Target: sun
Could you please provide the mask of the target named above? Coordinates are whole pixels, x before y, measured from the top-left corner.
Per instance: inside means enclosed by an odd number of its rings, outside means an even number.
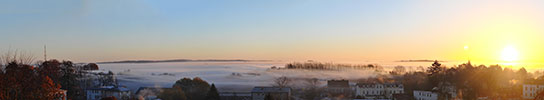
[[[501,57],[503,61],[508,61],[510,62],[519,60],[518,55],[519,57],[519,54],[517,50],[512,46],[508,46],[504,48],[502,52]]]

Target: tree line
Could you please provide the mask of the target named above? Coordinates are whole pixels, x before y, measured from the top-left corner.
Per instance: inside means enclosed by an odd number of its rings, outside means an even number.
[[[543,76],[535,77],[524,68],[520,68],[519,70],[513,70],[512,68],[504,67],[504,68],[499,65],[492,65],[488,66],[482,65],[475,66],[469,62],[453,67],[446,67],[437,62],[435,62],[423,72],[409,72],[403,75],[398,75],[395,77],[402,77],[397,81],[402,81],[408,94],[411,94],[413,90],[433,90],[442,94],[438,97],[442,99],[453,97],[449,92],[451,87],[456,90],[457,98],[472,100],[479,97],[500,98],[514,98],[522,96],[523,84],[542,84],[544,81]]]
[[[331,70],[350,69],[379,69],[383,67],[373,64],[354,64],[356,65],[348,64],[340,64],[330,63],[312,62],[302,62],[304,63],[296,62],[292,62],[294,63],[289,63],[285,65],[285,68],[290,69],[308,69],[327,70]]]

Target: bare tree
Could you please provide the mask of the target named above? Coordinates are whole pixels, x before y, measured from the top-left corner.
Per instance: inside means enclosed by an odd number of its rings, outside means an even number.
[[[393,71],[390,72],[390,74],[395,75],[400,75],[405,73],[406,72],[406,68],[403,66],[397,66],[395,67],[394,67]]]
[[[319,79],[315,78],[312,78],[304,80],[306,81],[306,86],[307,84],[308,88],[310,88],[314,89],[319,87],[320,83],[319,84]]]
[[[13,62],[20,64],[24,64],[28,65],[32,64],[35,58],[33,55],[28,52],[21,51],[17,50],[13,51],[9,50],[1,55],[0,54],[0,59],[2,60],[1,64],[7,64]]]
[[[274,82],[275,82],[275,86],[282,88],[285,87],[289,87],[287,86],[291,83],[291,79],[290,79],[285,76],[280,77],[276,78]]]

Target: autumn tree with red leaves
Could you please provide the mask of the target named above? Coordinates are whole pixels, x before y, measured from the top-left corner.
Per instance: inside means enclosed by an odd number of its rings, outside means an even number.
[[[5,73],[1,76],[2,84],[0,84],[0,99],[3,100],[51,100],[56,99],[63,98],[63,92],[60,88],[60,85],[53,82],[47,75],[39,74],[37,70],[32,66],[18,63],[14,61],[5,66]]]
[[[40,74],[46,75],[52,79],[55,83],[59,83],[60,77],[62,76],[60,72],[61,70],[61,66],[60,68],[61,63],[59,61],[55,60],[44,61],[39,67],[39,70]]]

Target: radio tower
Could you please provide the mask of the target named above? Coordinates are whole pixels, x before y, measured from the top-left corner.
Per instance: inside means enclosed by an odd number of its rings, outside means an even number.
[[[44,45],[44,62],[47,61],[47,54],[46,49],[46,45]]]

